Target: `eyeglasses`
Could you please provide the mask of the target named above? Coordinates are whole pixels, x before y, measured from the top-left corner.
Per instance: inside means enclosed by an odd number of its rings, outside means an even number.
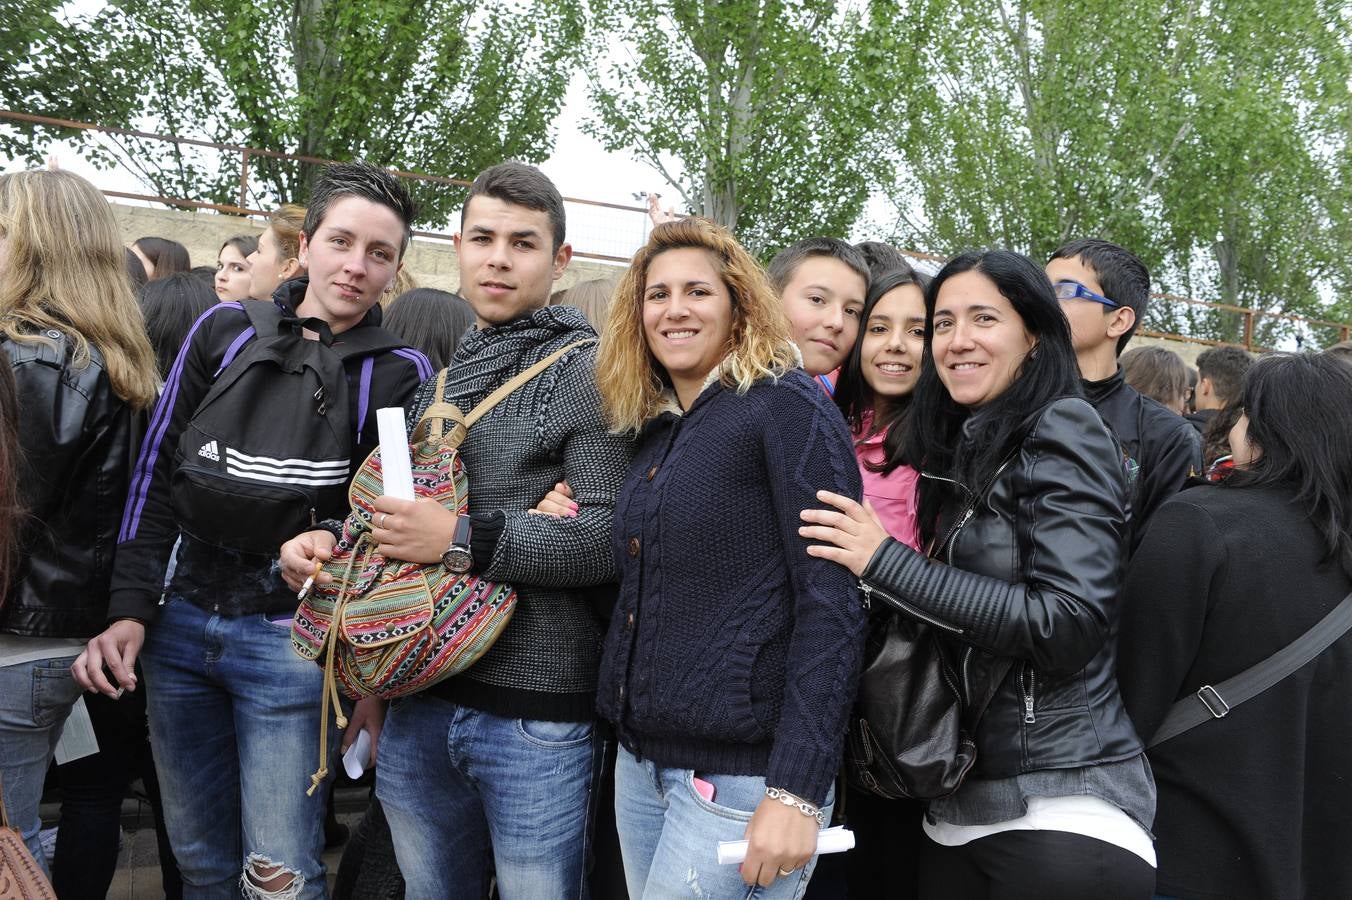
[[[1078,282],[1065,280],[1054,283],[1055,294],[1058,300],[1068,300],[1081,298],[1097,302],[1111,308],[1118,308],[1120,304],[1104,296],[1091,291]]]

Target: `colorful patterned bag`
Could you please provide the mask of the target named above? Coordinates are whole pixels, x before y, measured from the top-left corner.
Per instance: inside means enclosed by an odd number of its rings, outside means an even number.
[[[371,536],[374,500],[384,493],[380,449],[371,453],[353,478],[349,492],[351,508],[335,551],[323,568],[335,579],[326,586],[315,585],[296,611],[292,625],[292,646],[303,659],[324,660],[325,679],[321,728],[320,767],[312,778],[311,793],[327,775],[327,728],[330,704],[337,711],[339,728],[347,726],[339,706],[338,689],[353,699],[375,696],[388,700],[421,691],[467,668],[492,646],[513,614],[517,598],[513,585],[489,581],[475,574],[451,572],[442,565],[413,563],[383,558]],[[471,426],[498,403],[586,340],[561,349],[502,385],[467,415],[440,398],[427,409],[411,435],[410,450],[415,495],[434,499],[456,515],[468,513],[467,475],[458,448]],[[439,374],[434,397],[443,398],[447,371]]]

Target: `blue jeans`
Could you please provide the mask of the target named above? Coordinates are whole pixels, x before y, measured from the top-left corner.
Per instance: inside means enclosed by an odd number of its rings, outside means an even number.
[[[388,820],[408,900],[443,900],[487,897],[490,855],[495,868],[498,896],[504,900],[564,900],[585,897],[586,862],[593,814],[595,770],[601,761],[603,745],[592,723],[565,723],[503,718],[423,694],[392,702],[379,741],[376,792]]]
[[[311,773],[317,768],[323,676],[320,667],[299,657],[291,648],[289,620],[274,622],[260,614],[224,618],[174,596],[162,607],[159,619],[150,627],[142,658],[146,681],[150,731],[169,834],[188,898],[254,897],[321,898],[326,895],[323,824],[328,792],[324,786],[307,797]],[[289,888],[272,894],[258,889],[255,880],[266,880],[277,867],[293,877]],[[329,771],[333,772],[341,736],[332,717],[329,723]]]
[[[699,777],[715,785],[715,801],[707,801],[695,791],[693,770],[658,767],[648,760],[639,760],[621,746],[616,764],[616,819],[630,900],[667,900],[671,898],[761,898],[765,900],[797,900],[804,895],[817,858],[790,876],[778,877],[769,888],[744,884],[738,865],[717,863],[718,842],[742,840],[754,811],[764,797],[765,779],[759,776],[737,776],[700,772]],[[833,792],[821,809],[829,822],[833,804]]]
[[[80,688],[69,671],[75,655],[0,667],[0,779],[3,783],[5,809],[11,825],[20,831],[30,851],[46,873],[48,868],[38,839],[40,827],[39,809],[45,776],[66,719],[80,694]]]

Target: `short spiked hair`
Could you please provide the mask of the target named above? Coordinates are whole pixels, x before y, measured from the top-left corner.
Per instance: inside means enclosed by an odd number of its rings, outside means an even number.
[[[322,172],[316,182],[306,208],[303,230],[308,239],[316,233],[331,205],[344,197],[355,196],[389,208],[403,224],[403,237],[400,248],[400,257],[406,252],[412,235],[412,227],[417,215],[416,205],[401,181],[383,169],[363,162],[329,164]]]

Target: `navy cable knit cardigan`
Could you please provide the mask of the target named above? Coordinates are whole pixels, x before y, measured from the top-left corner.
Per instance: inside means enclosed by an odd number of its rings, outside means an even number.
[[[838,770],[847,717],[855,692],[866,620],[854,577],[842,566],[809,556],[798,532],[801,509],[821,507],[815,491],[826,489],[859,499],[861,482],[849,433],[841,416],[817,384],[797,368],[775,380],[762,380],[742,396],[716,382],[706,388],[683,416],[666,411],[647,425],[617,501],[613,541],[621,579],[620,595],[605,644],[597,706],[630,751],[661,766],[715,773],[764,776],[770,785],[821,804]]]

